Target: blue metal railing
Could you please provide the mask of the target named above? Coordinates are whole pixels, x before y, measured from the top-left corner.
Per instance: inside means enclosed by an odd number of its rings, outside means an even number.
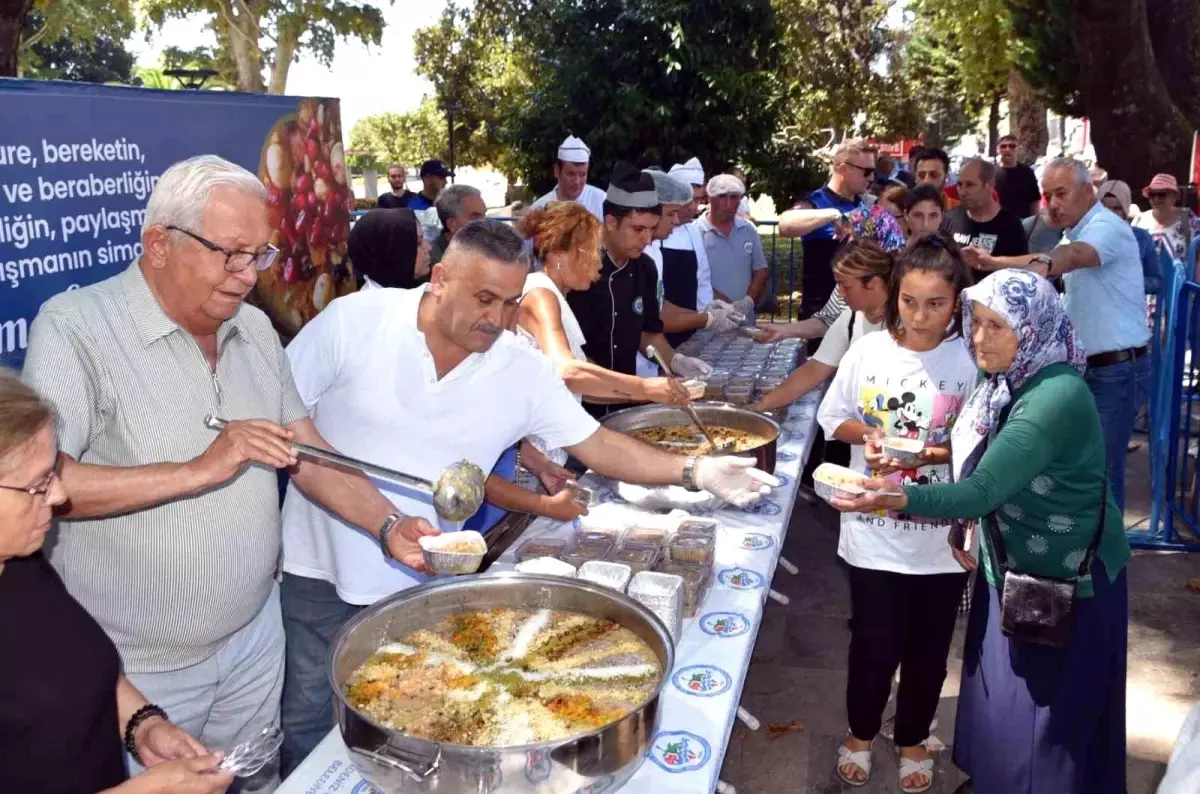
[[[757,221],[756,226],[762,239],[764,252],[771,275],[769,283],[776,301],[772,302],[773,311],[758,314],[760,319],[780,320],[784,321],[798,319],[798,306],[796,299],[798,275],[802,266],[802,248],[797,238],[786,238],[786,244],[782,244],[778,234],[778,221]],[[365,214],[366,210],[356,210],[351,213],[351,224]],[[492,219],[510,222],[516,219],[506,216],[492,216]],[[769,229],[769,235],[764,229]]]

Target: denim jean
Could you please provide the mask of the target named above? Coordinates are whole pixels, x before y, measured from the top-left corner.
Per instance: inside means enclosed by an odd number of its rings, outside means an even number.
[[[1128,444],[1132,436],[1137,408],[1148,392],[1150,375],[1150,360],[1147,355],[1137,359],[1099,368],[1088,368],[1085,379],[1095,399],[1105,439],[1109,486],[1119,508],[1123,511],[1125,503],[1125,469]]]
[[[257,616],[230,637],[212,657],[189,667],[172,671],[128,674],[128,678],[149,701],[162,707],[174,723],[196,737],[210,750],[225,750],[250,739],[267,727],[280,724],[280,696],[284,674],[284,636],[281,623],[279,588],[273,587],[267,600]],[[277,766],[272,763],[253,777],[236,781],[230,792],[247,792],[273,789],[277,783]],[[138,774],[143,768],[129,757],[130,774]]]
[[[287,644],[282,703],[282,723],[284,742],[281,751],[281,773],[286,778],[334,727],[333,695],[327,679],[327,666],[333,639],[346,622],[364,607],[346,603],[339,598],[334,585],[324,581],[284,573],[280,592],[284,630]]]

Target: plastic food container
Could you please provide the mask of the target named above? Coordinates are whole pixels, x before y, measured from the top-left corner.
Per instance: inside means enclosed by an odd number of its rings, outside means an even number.
[[[621,532],[616,528],[606,529],[600,529],[588,527],[580,527],[575,529],[574,538],[574,544],[586,546],[591,545],[613,545]]]
[[[919,440],[893,437],[884,439],[882,443],[883,450],[886,455],[902,465],[907,466],[918,466],[921,462],[921,453],[924,449],[924,443]]]
[[[668,555],[671,560],[677,562],[685,562],[706,565],[712,565],[715,553],[715,538],[708,538],[695,535],[683,535],[677,534],[670,542],[668,546]]]
[[[751,398],[753,390],[751,386],[737,386],[731,385],[726,387],[725,392],[725,400],[729,403],[735,405],[747,405],[752,401]]]
[[[711,538],[715,540],[718,524],[715,520],[707,519],[696,519],[686,519],[680,522],[676,530],[676,536],[695,535]]]
[[[668,533],[666,530],[654,527],[635,527],[628,530],[623,538],[623,543],[642,544],[662,547],[666,544],[668,537]]]
[[[520,572],[561,576],[570,578],[577,577],[576,569],[567,563],[552,557],[540,557],[524,560],[516,565],[516,570]]]
[[[823,500],[829,501],[835,497],[850,499],[865,492],[861,484],[869,478],[848,468],[828,463],[823,463],[813,472],[814,490]]]
[[[611,553],[615,545],[611,542],[604,544],[595,543],[591,544],[574,543],[565,550],[561,556],[562,560],[578,568],[588,561],[606,559]]]
[[[728,374],[718,374],[714,372],[707,381],[704,396],[705,400],[722,400],[724,396],[724,390],[729,380]]]
[[[630,567],[635,573],[652,569],[661,555],[661,549],[655,546],[631,543],[626,543],[612,552],[608,557],[608,561],[622,563]]]
[[[634,572],[627,564],[608,561],[588,561],[581,566],[578,573],[578,578],[598,583],[624,593]]]
[[[697,607],[706,593],[711,582],[711,568],[695,564],[666,561],[658,566],[655,570],[679,576],[683,579],[685,596],[685,611],[688,606]]]
[[[419,541],[425,563],[431,573],[440,574],[468,574],[476,572],[481,564],[487,550],[486,542],[480,533],[470,530],[465,530],[432,536],[422,536]]]
[[[515,552],[515,558],[518,563],[531,559],[542,558],[559,558],[563,552],[566,542],[556,538],[527,539]]]

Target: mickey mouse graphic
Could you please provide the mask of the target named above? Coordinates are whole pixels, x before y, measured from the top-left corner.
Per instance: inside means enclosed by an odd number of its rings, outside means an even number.
[[[899,438],[920,439],[922,430],[928,430],[929,420],[916,404],[916,395],[911,392],[904,392],[899,399],[889,398],[887,405],[888,409],[896,414],[896,420],[893,425]]]

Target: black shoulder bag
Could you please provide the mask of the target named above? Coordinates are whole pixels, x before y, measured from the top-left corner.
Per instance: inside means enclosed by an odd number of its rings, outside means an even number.
[[[1074,609],[1078,582],[1089,570],[1100,541],[1105,522],[1107,505],[1107,472],[1103,480],[1098,524],[1091,542],[1080,564],[1076,577],[1067,579],[1025,573],[1010,568],[1006,565],[1007,555],[995,512],[989,514],[985,519],[996,570],[1001,573],[1001,630],[1004,635],[1015,640],[1040,644],[1056,648],[1063,648],[1070,645],[1074,622]]]

